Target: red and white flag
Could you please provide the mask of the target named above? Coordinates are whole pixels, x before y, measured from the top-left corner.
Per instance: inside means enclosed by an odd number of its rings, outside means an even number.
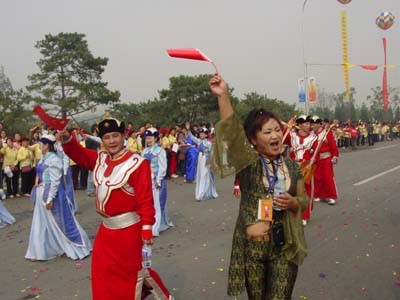
[[[169,56],[177,58],[181,58],[188,59],[205,61],[210,62],[214,67],[216,71],[218,74],[218,70],[214,62],[203,53],[199,50],[195,48],[179,48],[177,49],[167,49],[167,52]]]

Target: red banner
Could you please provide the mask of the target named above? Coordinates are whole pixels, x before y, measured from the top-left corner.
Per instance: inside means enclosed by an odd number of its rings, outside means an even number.
[[[365,70],[377,70],[378,68],[378,66],[376,65],[360,65],[361,68]]]
[[[61,131],[65,129],[68,124],[70,120],[70,119],[59,118],[53,117],[49,115],[44,111],[40,105],[37,105],[33,110],[34,113],[39,116],[40,119],[48,126],[54,129],[59,130]]]
[[[388,109],[388,96],[387,77],[387,64],[386,45],[386,38],[382,38],[384,51],[384,64],[383,79],[382,90],[383,100],[384,110],[387,111]]]

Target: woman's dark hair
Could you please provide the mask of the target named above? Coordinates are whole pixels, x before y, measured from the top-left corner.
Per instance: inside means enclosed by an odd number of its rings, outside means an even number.
[[[251,111],[248,114],[243,124],[246,135],[251,144],[251,139],[255,137],[256,133],[261,130],[263,125],[271,119],[275,119],[281,127],[282,125],[278,117],[277,117],[271,112],[264,110],[266,109],[260,108],[256,108]]]
[[[54,144],[50,144],[49,142],[48,147],[48,151],[51,152],[56,152],[56,150]]]

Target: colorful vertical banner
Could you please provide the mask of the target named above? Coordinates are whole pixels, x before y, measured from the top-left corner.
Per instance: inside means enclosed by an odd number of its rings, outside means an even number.
[[[348,43],[347,22],[347,16],[346,11],[342,11],[341,14],[341,20],[342,42],[342,62],[344,70],[344,80],[345,84],[346,94],[345,98],[350,101],[350,89],[349,74],[349,70],[348,49]]]
[[[306,101],[305,81],[304,79],[305,78],[300,78],[298,81],[298,99],[299,103],[305,103]]]
[[[386,39],[384,36],[382,39],[383,43],[384,55],[384,68],[383,73],[382,90],[383,102],[384,110],[387,111],[388,109],[388,96],[387,77],[387,58],[386,43]]]
[[[308,101],[311,102],[316,102],[317,98],[317,86],[315,77],[309,77],[308,82]]]

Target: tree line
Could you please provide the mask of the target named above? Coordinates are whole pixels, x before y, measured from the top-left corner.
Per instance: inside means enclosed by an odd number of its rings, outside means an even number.
[[[116,117],[127,122],[133,122],[136,127],[148,122],[157,126],[164,127],[189,121],[193,123],[215,123],[218,119],[218,109],[216,99],[209,90],[208,84],[211,74],[202,74],[195,76],[178,75],[169,79],[169,88],[158,91],[158,97],[139,103],[133,101],[121,101],[121,95],[119,91],[110,90],[102,77],[108,62],[108,58],[94,56],[90,50],[84,33],[60,33],[56,35],[46,34],[44,39],[37,42],[35,46],[39,51],[41,56],[37,63],[38,72],[28,76],[29,84],[25,89],[15,90],[5,73],[4,68],[0,68],[0,118],[9,132],[25,132],[39,121],[32,113],[32,108],[37,104],[41,105],[54,116],[65,117],[81,120],[74,125],[88,130],[94,121],[87,122],[79,118],[80,114],[102,107]],[[345,93],[331,94],[320,90],[317,104],[312,104],[310,112],[317,114],[323,118],[345,120],[368,120],[389,121],[398,120],[400,116],[398,89],[390,88],[390,111],[384,111],[381,87],[371,88],[371,95],[367,97],[360,107],[354,106],[356,91],[352,87],[350,101],[344,100]],[[301,108],[278,99],[272,99],[267,96],[252,92],[246,94],[240,99],[234,95],[234,87],[229,87],[234,107],[239,117],[244,118],[248,111],[256,107],[263,107],[274,112],[284,120],[290,119],[293,115],[301,113]]]

